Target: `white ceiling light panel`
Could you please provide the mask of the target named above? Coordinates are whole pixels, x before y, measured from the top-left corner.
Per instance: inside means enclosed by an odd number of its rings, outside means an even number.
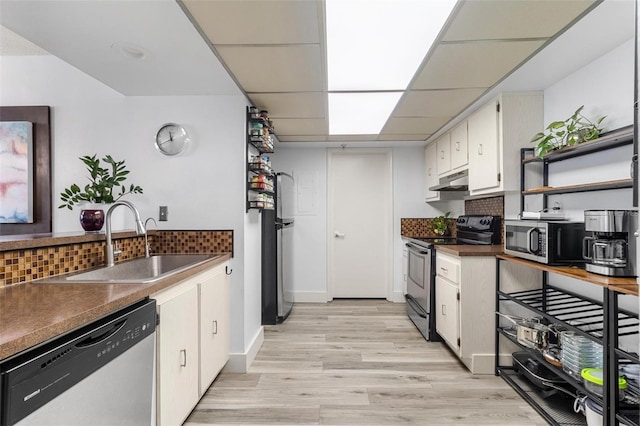
[[[397,103],[403,92],[392,92],[354,93],[328,93],[329,109],[329,135],[378,134]]]
[[[455,0],[326,0],[326,21],[328,84],[329,91],[366,90],[404,90],[407,86],[455,5]]]

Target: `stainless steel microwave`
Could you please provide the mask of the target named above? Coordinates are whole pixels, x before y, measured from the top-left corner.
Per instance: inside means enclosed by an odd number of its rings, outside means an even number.
[[[585,234],[584,223],[580,222],[556,221],[504,220],[504,252],[510,255],[550,265],[564,265],[584,262],[582,255],[582,240]]]

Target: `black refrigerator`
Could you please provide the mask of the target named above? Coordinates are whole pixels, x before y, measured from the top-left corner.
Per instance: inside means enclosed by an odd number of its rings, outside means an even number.
[[[275,197],[275,209],[262,211],[262,325],[273,325],[283,322],[291,311],[293,305],[292,274],[293,237],[294,229],[293,210],[294,182],[293,176],[281,172],[276,174]]]

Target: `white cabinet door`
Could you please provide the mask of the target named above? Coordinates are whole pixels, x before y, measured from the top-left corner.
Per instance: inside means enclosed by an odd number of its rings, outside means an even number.
[[[199,284],[200,296],[200,384],[199,388],[200,396],[204,394],[217,375],[224,366],[229,358],[230,344],[230,285],[224,264],[216,268],[213,276],[209,277]]]
[[[440,197],[440,193],[437,191],[430,191],[429,188],[438,184],[439,180],[437,170],[437,147],[436,143],[432,143],[425,148],[425,156],[426,190],[426,194],[425,199],[428,201],[437,201]]]
[[[165,301],[157,307],[160,319],[157,331],[158,354],[157,359],[157,402],[158,406],[157,424],[164,426],[180,425],[187,417],[199,399],[197,386],[199,365],[198,336],[198,295],[196,286],[188,288],[185,292]]]
[[[467,126],[467,122],[466,120],[451,130],[451,169],[454,170],[462,167],[468,164],[468,149]]]
[[[471,116],[468,120],[469,169],[469,191],[500,189],[499,166],[499,114],[497,105],[497,101],[492,101]]]
[[[459,287],[436,275],[436,304],[435,308],[436,314],[436,329],[438,333],[454,351],[459,356],[460,352],[459,333],[459,302],[458,297]]]
[[[437,151],[437,172],[439,176],[445,174],[451,170],[451,137],[450,133],[446,133],[446,134],[442,136],[436,141]]]

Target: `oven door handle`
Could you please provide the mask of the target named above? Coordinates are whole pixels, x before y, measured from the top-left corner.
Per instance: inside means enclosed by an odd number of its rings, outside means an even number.
[[[417,253],[426,255],[429,254],[430,254],[430,251],[429,250],[422,247],[420,247],[414,244],[409,243],[405,243],[406,247],[407,247],[411,250]]]
[[[407,294],[405,294],[406,303],[411,306],[412,310],[414,310],[421,318],[426,319],[427,317],[423,312],[422,308],[419,307],[419,305],[411,295]]]

